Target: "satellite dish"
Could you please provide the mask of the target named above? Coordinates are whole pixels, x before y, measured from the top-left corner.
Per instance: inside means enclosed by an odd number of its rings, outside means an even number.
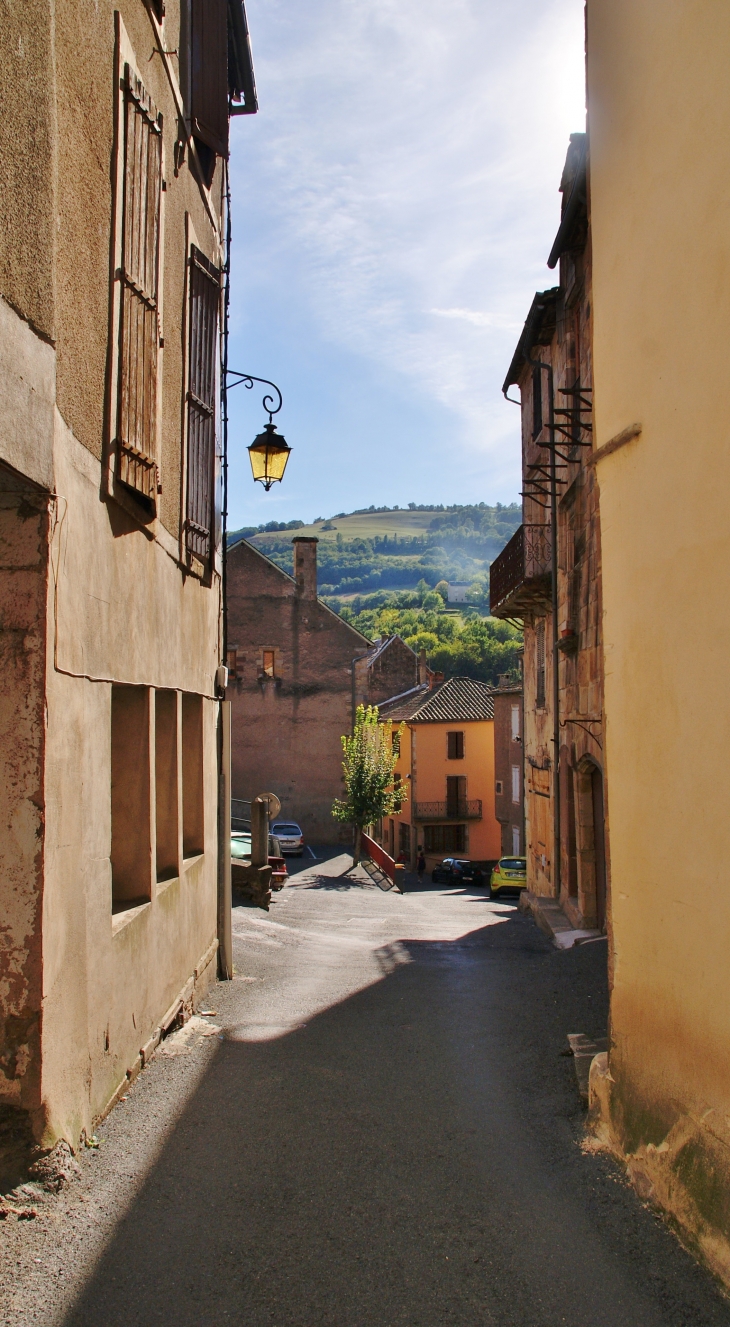
[[[273,793],[262,793],[257,796],[256,800],[261,801],[266,803],[268,808],[268,816],[269,820],[275,819],[280,814],[281,808],[281,803],[279,798]]]

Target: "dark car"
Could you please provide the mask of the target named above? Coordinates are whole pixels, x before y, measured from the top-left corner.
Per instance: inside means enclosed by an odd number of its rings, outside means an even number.
[[[446,858],[432,870],[432,879],[433,883],[449,883],[453,884],[470,882],[476,885],[483,883],[483,874],[478,864],[465,859]]]

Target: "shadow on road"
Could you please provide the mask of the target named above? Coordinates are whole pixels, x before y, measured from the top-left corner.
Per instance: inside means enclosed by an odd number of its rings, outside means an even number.
[[[606,1017],[605,958],[598,945],[558,955],[529,920],[509,909],[502,924],[480,927],[455,942],[404,941],[382,948],[382,979],[285,1036],[263,1042],[224,1041],[71,1314],[65,1327],[238,1324],[248,1327],[369,1327],[498,1324],[502,1327],[658,1327],[728,1323],[727,1305],[676,1242],[637,1201],[605,1160],[584,1156],[577,1145],[583,1121],[571,1063],[560,1057],[567,1031],[602,1032]],[[216,996],[225,1023],[225,989]],[[323,888],[348,888],[330,879]]]

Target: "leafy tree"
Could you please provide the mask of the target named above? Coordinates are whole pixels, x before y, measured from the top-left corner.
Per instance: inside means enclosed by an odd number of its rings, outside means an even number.
[[[440,580],[435,587],[435,592],[439,594],[445,603],[448,602],[449,583],[445,580]]]
[[[404,730],[404,724],[397,729],[394,737],[392,721],[379,723],[377,707],[358,705],[356,712],[353,734],[341,738],[344,755],[343,766],[346,796],[344,800],[336,799],[332,809],[332,816],[340,822],[352,824],[354,829],[353,861],[356,865],[360,861],[362,831],[382,817],[397,813],[407,798],[407,789],[404,783],[395,783],[394,772],[398,757],[399,740]]]

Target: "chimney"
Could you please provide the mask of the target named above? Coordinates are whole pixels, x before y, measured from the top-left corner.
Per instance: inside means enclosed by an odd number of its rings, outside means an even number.
[[[294,575],[297,596],[304,600],[317,600],[317,549],[318,539],[314,537],[296,537],[292,540],[294,547]]]
[[[428,682],[428,672],[427,657],[425,648],[421,648],[418,657],[418,685]]]

